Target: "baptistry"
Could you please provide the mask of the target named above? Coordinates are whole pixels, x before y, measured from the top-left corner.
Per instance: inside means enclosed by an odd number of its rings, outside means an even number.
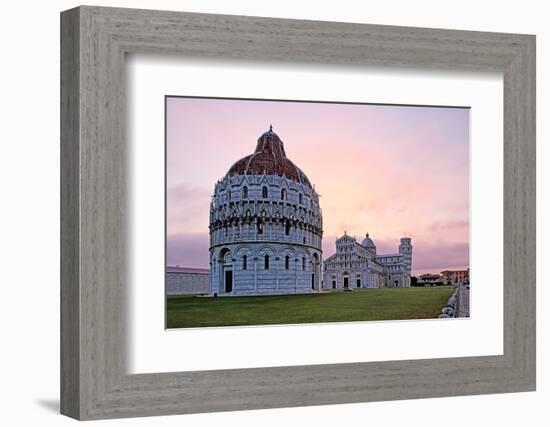
[[[210,233],[210,293],[218,296],[229,295],[285,294],[319,292],[321,287],[322,235],[322,215],[319,203],[319,197],[306,175],[286,155],[283,142],[270,126],[270,130],[260,135],[253,153],[235,162],[222,179],[216,183],[210,209],[209,229]]]

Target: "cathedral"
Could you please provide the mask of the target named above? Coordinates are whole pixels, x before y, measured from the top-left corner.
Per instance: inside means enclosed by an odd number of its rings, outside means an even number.
[[[322,247],[322,217],[318,195],[307,177],[286,155],[283,142],[271,128],[260,136],[253,153],[235,162],[224,176],[216,183],[210,207],[209,227],[210,237],[210,260],[209,293],[213,295],[242,295],[303,293],[320,292],[322,285]]]
[[[377,254],[376,246],[367,233],[362,242],[358,243],[354,237],[345,234],[336,240],[336,253],[325,260],[324,265],[324,288],[334,289],[368,288],[391,287],[410,287],[412,256],[411,238],[406,237],[401,238],[398,253],[384,254]]]

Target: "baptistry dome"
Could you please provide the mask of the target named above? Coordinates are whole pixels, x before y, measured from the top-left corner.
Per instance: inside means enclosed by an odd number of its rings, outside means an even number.
[[[242,175],[272,175],[283,176],[293,181],[306,185],[311,188],[311,183],[304,173],[289,159],[286,156],[283,143],[270,125],[270,129],[262,134],[257,142],[256,148],[254,153],[242,158],[233,164],[227,173],[227,176]]]
[[[319,196],[304,173],[286,156],[283,142],[271,127],[258,138],[254,152],[234,163],[220,180],[216,182],[210,206],[209,224],[210,238],[210,293],[218,296],[286,294],[320,292],[322,284],[321,275],[322,255],[322,213],[319,202]]]

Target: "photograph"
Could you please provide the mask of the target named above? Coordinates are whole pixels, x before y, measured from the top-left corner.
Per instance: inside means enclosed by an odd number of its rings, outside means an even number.
[[[254,99],[205,98],[170,95],[165,97],[166,215],[166,269],[165,273],[166,329],[178,328],[396,320],[469,317],[470,272],[469,267],[469,108],[456,106],[425,106]]]
[[[546,288],[535,280],[543,274],[545,204],[537,190],[547,168],[537,168],[540,142],[541,89],[550,70],[544,47],[550,33],[542,6],[469,3],[453,9],[407,2],[294,3],[206,2],[142,2],[137,9],[120,2],[99,6],[37,2],[31,14],[27,4],[8,6],[6,16],[25,16],[23,33],[20,19],[6,19],[7,34],[17,35],[17,44],[5,38],[13,67],[6,67],[8,110],[22,117],[7,121],[6,149],[20,152],[21,161],[4,161],[8,194],[6,229],[9,255],[5,312],[15,327],[6,329],[9,343],[6,425],[67,425],[75,420],[110,420],[115,425],[141,425],[149,419],[160,425],[186,424],[251,426],[364,424],[460,426],[490,420],[505,427],[545,418],[550,370],[539,369],[548,334],[539,333],[549,310],[536,310]],[[30,316],[21,315],[21,291],[32,289]],[[30,341],[21,335],[27,330],[38,331]],[[31,268],[38,280],[24,282]]]

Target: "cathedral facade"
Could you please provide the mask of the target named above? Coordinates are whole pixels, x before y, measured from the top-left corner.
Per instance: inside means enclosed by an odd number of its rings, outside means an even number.
[[[210,207],[209,227],[210,237],[210,274],[209,279],[210,295],[246,295],[308,293],[321,291],[322,281],[322,216],[318,195],[307,177],[286,155],[283,142],[270,126],[270,130],[260,135],[253,153],[235,162],[224,176],[216,183]]]
[[[407,237],[401,238],[397,253],[383,254],[377,254],[376,246],[367,232],[365,239],[360,243],[353,237],[346,234],[336,240],[336,253],[325,260],[324,265],[324,288],[331,289],[369,288],[392,287],[409,287],[411,282],[412,250],[411,239]]]

